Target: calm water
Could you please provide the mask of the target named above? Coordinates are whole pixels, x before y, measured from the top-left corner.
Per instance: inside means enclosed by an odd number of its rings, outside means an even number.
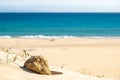
[[[41,37],[46,36],[69,36],[86,37],[120,37],[120,13],[0,13],[0,36],[10,36],[14,37],[23,36],[33,36],[37,37],[37,36]]]

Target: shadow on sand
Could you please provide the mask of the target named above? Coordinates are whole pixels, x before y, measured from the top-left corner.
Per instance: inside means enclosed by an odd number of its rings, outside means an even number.
[[[33,71],[29,70],[26,68],[21,66],[20,68],[24,71],[31,73],[38,74],[40,74]],[[56,71],[51,71],[52,75],[60,75],[64,73]]]

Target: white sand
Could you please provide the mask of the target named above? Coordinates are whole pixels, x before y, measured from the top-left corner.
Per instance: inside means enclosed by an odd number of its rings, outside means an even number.
[[[51,66],[59,69],[59,71],[62,71],[63,73],[62,75],[42,76],[37,74],[29,73],[24,71],[16,65],[6,64],[0,63],[0,75],[0,79],[5,80],[11,79],[12,80],[34,80],[32,79],[37,80],[42,78],[44,80],[87,80],[99,80],[99,78],[93,77],[94,76],[98,76],[100,77],[104,76],[105,78],[109,78],[113,80],[119,80],[120,78],[120,39],[85,39],[81,38],[77,39],[56,39],[53,41],[52,41],[49,39],[19,39],[15,38],[17,39],[0,39],[0,47],[5,49],[10,48],[11,48],[11,52],[17,53],[21,53],[23,49],[26,49],[29,54],[34,55],[41,55],[45,56]],[[22,63],[18,61],[18,64],[22,65],[23,63],[22,61]],[[102,79],[101,77],[100,79],[100,80]],[[0,56],[1,58],[1,54]]]
[[[109,79],[104,78],[100,78],[84,75],[83,75],[79,73],[72,71],[64,69],[58,68],[52,68],[51,70],[58,72],[56,71],[61,72],[63,73],[61,74],[47,75],[40,75],[35,73],[31,73],[23,70],[17,66],[10,64],[0,63],[0,69],[1,67],[0,72],[0,80],[40,80],[38,79],[43,80],[111,80]]]

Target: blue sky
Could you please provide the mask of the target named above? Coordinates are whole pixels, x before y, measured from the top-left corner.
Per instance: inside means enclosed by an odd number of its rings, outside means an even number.
[[[0,0],[0,12],[120,12],[120,0]]]

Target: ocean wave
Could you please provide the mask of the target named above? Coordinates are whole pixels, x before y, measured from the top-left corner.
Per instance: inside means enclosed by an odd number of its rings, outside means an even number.
[[[37,35],[32,35],[28,36],[30,35],[22,36],[8,36],[4,35],[6,36],[0,36],[0,38],[26,38],[30,39],[39,38],[45,39],[49,39],[53,38],[51,39],[62,38],[83,38],[87,39],[88,37],[88,39],[90,38],[93,39],[91,38],[95,39],[93,38],[98,39],[111,38],[113,39],[118,38],[120,38],[120,36],[51,36]]]
[[[43,39],[48,38],[78,38],[74,36],[47,36],[41,35],[37,35],[35,36],[20,36],[20,38],[45,38]]]
[[[0,36],[0,38],[13,38],[10,36]]]
[[[41,35],[37,35],[35,36],[21,36],[18,38],[32,38],[30,39],[38,38],[42,38],[46,39],[51,38],[89,38],[87,39],[92,38],[98,39],[111,38],[120,38],[120,36],[65,36],[67,35],[61,36],[47,36]]]

